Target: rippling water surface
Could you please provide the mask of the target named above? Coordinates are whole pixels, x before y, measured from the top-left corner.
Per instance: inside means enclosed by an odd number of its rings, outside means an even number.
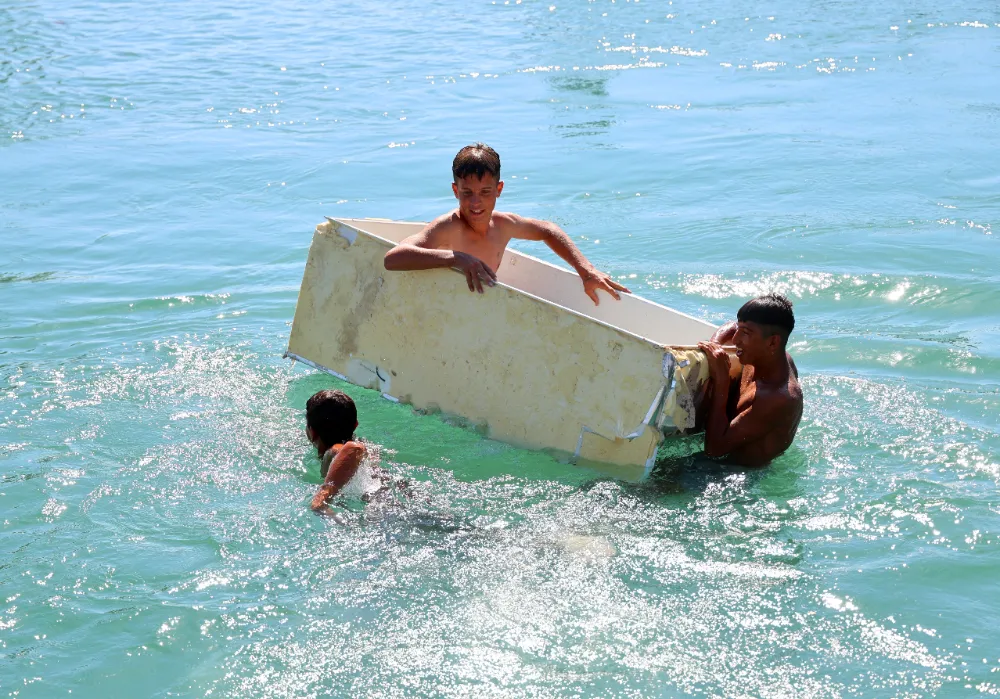
[[[0,694],[13,697],[200,696],[962,696],[1000,693],[1000,499],[1000,272],[1000,9],[974,0],[911,4],[615,0],[207,3],[0,1]],[[806,410],[796,445],[764,472],[714,470],[690,459],[698,440],[671,443],[652,480],[630,484],[506,446],[352,387],[365,438],[383,446],[382,465],[412,481],[415,497],[400,506],[350,507],[348,528],[318,520],[305,507],[320,477],[301,430],[303,400],[334,380],[281,361],[312,228],[325,215],[428,219],[451,206],[449,161],[460,145],[487,140],[504,158],[504,207],[560,222],[593,260],[645,296],[719,323],[749,296],[776,288],[795,300],[798,323],[792,349],[804,378]]]

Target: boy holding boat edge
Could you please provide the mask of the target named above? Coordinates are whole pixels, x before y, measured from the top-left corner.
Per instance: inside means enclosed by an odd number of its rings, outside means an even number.
[[[737,321],[719,328],[709,343],[698,343],[709,359],[711,390],[705,401],[706,409],[704,454],[738,465],[752,467],[764,466],[788,449],[795,436],[803,412],[803,396],[795,363],[786,350],[787,341],[795,323],[791,302],[783,295],[772,293],[749,300],[738,310]],[[736,354],[743,366],[739,382],[730,382],[730,358],[721,345],[730,343],[736,346]]]
[[[458,208],[434,220],[418,233],[403,240],[385,255],[384,266],[389,271],[408,271],[441,268],[454,268],[465,274],[470,291],[483,292],[483,285],[492,286],[506,247],[511,239],[543,241],[561,258],[574,268],[582,280],[585,293],[598,305],[598,290],[603,290],[618,301],[621,292],[630,293],[628,289],[594,267],[560,227],[553,223],[493,210],[505,184],[500,179],[500,159],[495,150],[481,142],[460,149],[453,162],[453,192],[459,203]]]

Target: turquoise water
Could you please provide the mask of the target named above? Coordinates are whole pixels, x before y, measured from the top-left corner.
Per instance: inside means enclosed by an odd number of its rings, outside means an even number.
[[[1000,230],[1000,10],[995,3],[949,0],[911,4],[620,0],[519,2],[157,3],[0,1],[0,696],[198,696],[963,696],[1000,693],[1000,508],[996,494],[1000,471]],[[319,471],[303,435],[302,405],[310,394],[337,381],[282,360],[312,228],[325,215],[429,219],[450,207],[449,165],[456,149],[475,139],[491,143],[504,158],[504,207],[561,223],[591,259],[642,295],[717,323],[753,294],[777,288],[795,300],[798,323],[791,348],[804,377],[805,415],[795,446],[764,472],[715,471],[688,459],[698,440],[671,444],[649,483],[630,484],[509,447],[354,388],[364,437],[383,445],[383,465],[413,482],[416,497],[396,511],[352,508],[343,529],[306,511]]]

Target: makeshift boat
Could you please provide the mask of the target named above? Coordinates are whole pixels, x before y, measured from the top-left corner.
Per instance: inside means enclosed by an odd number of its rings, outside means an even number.
[[[640,477],[650,470],[663,437],[692,428],[697,394],[708,378],[703,354],[692,346],[711,337],[716,326],[634,295],[623,295],[619,303],[604,294],[598,307],[584,293],[578,274],[508,248],[497,272],[498,283],[481,294],[469,292],[464,274],[448,269],[388,273],[382,264],[385,253],[400,240],[419,231],[425,224],[375,219],[330,219],[316,227],[304,273],[286,355],[353,384],[378,391],[389,400],[464,418],[488,437],[525,448],[547,450],[570,459],[617,465],[624,477]]]

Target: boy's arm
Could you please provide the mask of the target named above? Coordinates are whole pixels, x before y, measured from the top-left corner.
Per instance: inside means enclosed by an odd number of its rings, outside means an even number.
[[[706,420],[704,451],[710,457],[724,456],[766,435],[773,427],[776,418],[781,414],[783,403],[779,398],[772,396],[757,396],[749,408],[730,421],[727,412],[727,404],[730,391],[729,357],[723,348],[715,343],[699,343],[699,347],[708,357],[713,388],[711,403]]]
[[[384,269],[391,271],[409,271],[442,268],[453,268],[465,274],[470,291],[483,292],[482,282],[492,285],[496,278],[496,274],[490,267],[477,258],[466,253],[449,249],[451,214],[429,224],[420,232],[403,240],[389,251],[384,258]]]
[[[561,258],[571,265],[582,279],[585,293],[594,301],[595,305],[599,305],[597,290],[603,290],[617,300],[621,300],[619,292],[631,293],[626,287],[616,282],[607,274],[596,269],[560,227],[551,222],[517,216],[513,216],[515,223],[514,238],[543,241]]]
[[[737,323],[733,321],[718,328],[718,329],[713,335],[710,341],[711,342],[723,345],[731,344],[737,330]]]
[[[361,443],[351,441],[342,446],[330,465],[324,482],[315,495],[311,504],[311,509],[315,512],[322,514],[331,514],[327,504],[350,480],[356,473],[365,455],[365,448]]]

